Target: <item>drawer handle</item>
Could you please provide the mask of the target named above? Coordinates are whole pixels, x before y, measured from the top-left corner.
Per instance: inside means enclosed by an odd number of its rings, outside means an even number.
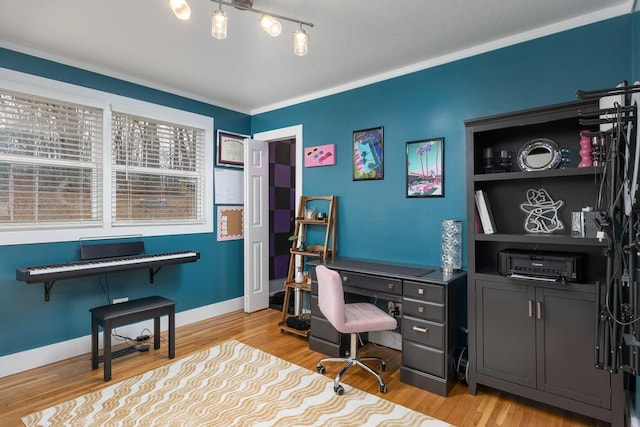
[[[542,309],[541,304],[540,302],[536,302],[536,317],[539,319],[543,318],[542,317]]]
[[[424,293],[424,289],[420,288],[419,290],[418,288],[418,293],[419,295],[423,295]]]
[[[347,277],[349,276],[343,276],[342,278],[343,282],[347,282],[349,278]]]
[[[388,289],[392,289],[394,288],[394,284],[392,283],[388,283]]]
[[[422,328],[417,326],[413,326],[413,330],[418,332],[427,333],[429,329],[427,328]]]
[[[418,312],[420,313],[424,313],[425,310],[423,306],[419,306],[418,308]]]

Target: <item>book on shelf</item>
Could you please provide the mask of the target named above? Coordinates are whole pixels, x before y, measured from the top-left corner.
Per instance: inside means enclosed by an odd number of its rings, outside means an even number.
[[[493,215],[489,201],[488,195],[485,191],[481,190],[475,190],[475,197],[476,205],[480,219],[484,234],[493,234],[497,232]]]
[[[484,232],[479,214],[477,206],[477,203],[474,203],[474,231],[476,234],[480,234]]]

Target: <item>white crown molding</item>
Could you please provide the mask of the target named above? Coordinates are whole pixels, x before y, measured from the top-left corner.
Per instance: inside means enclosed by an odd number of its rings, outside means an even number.
[[[609,8],[551,25],[542,27],[515,35],[476,46],[446,55],[361,79],[321,91],[251,110],[249,114],[254,115],[279,109],[343,92],[434,67],[462,59],[543,37],[630,13],[633,11],[633,0],[628,3]]]
[[[250,114],[248,110],[242,108],[237,105],[227,104],[210,99],[204,98],[196,94],[181,91],[171,87],[162,85],[143,79],[138,78],[103,67],[97,66],[80,61],[70,59],[66,57],[1,39],[0,40],[0,47],[10,50],[48,60],[87,71],[92,72],[146,87],[182,97],[238,112],[246,114]]]

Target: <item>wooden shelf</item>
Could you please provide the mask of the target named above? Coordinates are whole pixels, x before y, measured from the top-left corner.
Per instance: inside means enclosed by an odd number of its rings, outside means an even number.
[[[310,291],[311,289],[311,284],[309,283],[296,283],[295,281],[291,281],[287,280],[286,282],[285,280],[285,287],[288,287],[294,289],[298,289],[306,291]]]
[[[298,255],[312,257],[316,257],[325,258],[325,254],[321,251],[303,251],[291,249],[290,253],[294,255]],[[328,249],[328,254],[326,255],[330,255],[332,251]]]
[[[336,243],[336,220],[337,196],[301,196],[299,201],[295,224],[294,234],[297,238],[293,240],[290,250],[290,259],[288,273],[285,282],[285,294],[281,320],[279,324],[281,332],[287,332],[306,337],[310,335],[310,330],[299,330],[288,326],[285,321],[291,316],[288,312],[289,303],[292,293],[298,295],[302,292],[311,292],[311,282],[295,283],[296,262],[300,262],[300,268],[304,269],[306,258],[321,259],[324,263],[329,256],[335,261]],[[311,244],[307,240],[307,230],[310,226],[324,231],[324,240],[320,242]],[[310,218],[307,214],[310,210],[314,211],[318,209],[322,211],[326,210],[326,216],[322,219]],[[305,250],[298,250],[299,241],[305,243]],[[318,233],[312,235],[319,240]],[[298,317],[298,312],[293,315]],[[296,310],[301,309],[296,306]]]
[[[490,234],[476,233],[474,236],[474,241],[499,242],[537,243],[544,244],[556,244],[582,246],[600,246],[604,247],[608,246],[608,239],[601,240],[594,238],[589,238],[575,237],[565,234],[530,234],[522,233],[512,234],[498,233]]]
[[[282,322],[279,324],[281,332],[286,332],[301,336],[308,338],[310,334],[310,329],[304,330],[300,330],[293,328],[289,327],[286,323],[287,322]]]
[[[479,182],[501,181],[518,180],[537,180],[541,178],[566,177],[571,176],[580,176],[601,174],[605,170],[601,167],[592,167],[582,168],[572,167],[574,168],[543,170],[545,171],[525,172],[521,171],[509,172],[495,173],[475,174],[473,177],[474,181]]]

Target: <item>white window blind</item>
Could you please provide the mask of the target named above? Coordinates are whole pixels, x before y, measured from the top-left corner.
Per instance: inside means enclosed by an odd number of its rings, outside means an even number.
[[[0,89],[0,226],[4,229],[72,227],[98,225],[102,222],[102,196],[101,192],[103,109]]]
[[[114,226],[135,224],[204,222],[205,154],[205,134],[204,130],[114,111],[112,117],[112,220]]]

